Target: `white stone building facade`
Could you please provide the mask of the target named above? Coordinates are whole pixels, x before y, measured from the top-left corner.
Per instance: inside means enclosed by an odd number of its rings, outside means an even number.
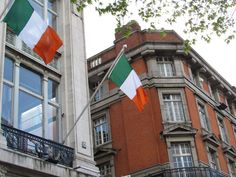
[[[62,145],[63,140],[67,133],[73,125],[81,111],[84,107],[88,100],[87,66],[85,52],[83,14],[77,12],[75,5],[72,5],[70,1],[58,0],[29,0],[35,9],[57,32],[63,41],[63,45],[59,50],[53,62],[49,65],[45,65],[41,59],[16,37],[4,23],[0,23],[0,104],[1,102],[0,111],[1,116],[0,123],[1,127],[0,132],[0,177],[20,177],[55,176],[62,177],[93,176],[99,176],[99,172],[95,164],[93,157],[93,148],[90,117],[89,110],[86,110],[82,117],[65,142],[66,146]],[[0,13],[6,7],[8,0],[2,0],[0,3]]]

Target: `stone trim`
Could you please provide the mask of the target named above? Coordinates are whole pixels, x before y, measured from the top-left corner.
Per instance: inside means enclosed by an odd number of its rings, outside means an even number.
[[[168,154],[169,158],[169,162],[171,162],[174,160],[172,160],[171,143],[174,143],[189,142],[190,144],[192,154],[193,162],[195,167],[199,166],[198,162],[198,158],[196,150],[194,136],[187,136],[183,137],[179,136],[181,137],[167,137],[166,140]],[[170,163],[170,167],[173,167],[171,163]]]
[[[187,104],[185,96],[184,90],[179,88],[180,89],[176,88],[174,89],[166,88],[157,88],[160,104],[161,113],[162,117],[163,123],[167,122],[165,116],[164,105],[163,94],[180,94],[182,102],[183,107],[184,115],[185,116],[183,122],[189,121],[190,123],[190,118],[189,116]]]

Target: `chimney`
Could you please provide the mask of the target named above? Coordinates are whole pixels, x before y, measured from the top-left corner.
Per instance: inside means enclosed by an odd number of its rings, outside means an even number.
[[[141,31],[141,28],[139,24],[134,20],[133,20],[129,22],[125,25],[119,28],[116,28],[115,39],[116,40],[118,40],[124,37],[127,37],[132,33],[136,31]]]

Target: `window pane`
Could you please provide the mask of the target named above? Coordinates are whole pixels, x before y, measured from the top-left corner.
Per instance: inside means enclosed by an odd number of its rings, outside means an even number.
[[[47,0],[48,9],[55,11],[56,11],[56,1],[54,0]]]
[[[29,89],[29,90],[41,95],[42,93],[42,79],[40,75],[35,73],[30,70],[23,67],[20,67],[20,86],[25,87],[23,88]]]
[[[6,57],[4,63],[4,79],[8,80],[9,81],[13,82],[13,61],[10,59]]]
[[[56,141],[58,141],[58,126],[57,121],[58,113],[58,109],[56,107],[49,105],[48,106],[47,116],[48,118],[48,135],[46,137],[49,139]]]
[[[48,17],[47,21],[48,25],[50,25],[52,27],[56,30],[56,15],[55,15],[49,11],[48,12]]]
[[[48,98],[49,100],[54,102],[58,102],[58,83],[54,81],[49,79],[48,82]]]
[[[96,119],[94,122],[95,138],[95,144],[98,145],[105,143],[109,141],[109,132],[108,125],[107,121],[105,117],[101,117],[103,118]]]
[[[44,19],[43,11],[43,7],[38,3],[34,0],[29,0],[30,3],[36,12]]]
[[[19,94],[19,104],[18,109],[19,107],[18,125],[21,130],[31,133],[38,136],[42,136],[42,102],[41,100],[26,93],[22,91],[20,91]]]
[[[2,107],[2,123],[6,124],[9,125],[7,124],[12,124],[12,119],[11,121],[12,117],[12,87],[9,86],[5,84],[3,86],[3,90]]]

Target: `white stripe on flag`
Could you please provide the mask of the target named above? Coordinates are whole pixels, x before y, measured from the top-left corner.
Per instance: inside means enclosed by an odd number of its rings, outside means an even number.
[[[132,70],[129,74],[128,76],[124,82],[121,86],[120,89],[132,100],[136,95],[136,89],[140,87],[142,85],[140,80],[138,76],[134,70]]]
[[[46,30],[47,29],[47,25],[39,15],[36,11],[34,11],[26,25],[23,29],[19,35],[19,36],[26,44],[26,45],[32,49],[33,49],[40,39],[43,34]]]

